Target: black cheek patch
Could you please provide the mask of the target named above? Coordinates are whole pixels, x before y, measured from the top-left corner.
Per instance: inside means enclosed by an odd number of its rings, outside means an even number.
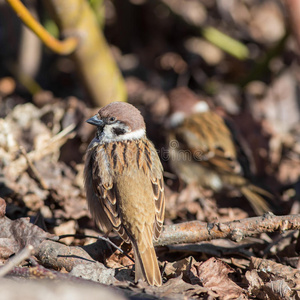
[[[118,127],[114,127],[113,129],[113,133],[117,136],[121,135],[126,133],[125,129]]]

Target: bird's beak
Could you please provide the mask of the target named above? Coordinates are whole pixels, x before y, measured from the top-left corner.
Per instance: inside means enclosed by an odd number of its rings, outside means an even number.
[[[105,125],[103,120],[102,120],[97,117],[97,115],[94,116],[90,118],[91,119],[86,120],[86,122],[92,125],[99,126],[99,127],[103,127]]]

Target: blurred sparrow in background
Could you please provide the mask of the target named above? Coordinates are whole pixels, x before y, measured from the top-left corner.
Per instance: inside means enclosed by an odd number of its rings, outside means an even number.
[[[93,217],[102,230],[108,232],[112,230],[116,231],[125,242],[131,242],[134,250],[135,264],[135,280],[143,279],[151,285],[161,286],[162,280],[152,239],[158,239],[163,226],[165,206],[163,172],[161,163],[154,146],[146,137],[144,120],[138,109],[128,103],[120,102],[114,102],[100,109],[97,115],[87,120],[89,124],[95,125],[97,129],[96,136],[88,146],[85,168],[85,186],[89,208]]]
[[[257,214],[261,214],[269,210],[269,206],[263,197],[272,198],[271,194],[263,189],[251,183],[246,177],[249,173],[247,166],[241,163],[246,158],[241,154],[244,154],[237,139],[226,124],[223,118],[209,108],[207,102],[199,100],[195,94],[186,87],[181,87],[170,91],[169,96],[171,111],[169,122],[170,129],[168,139],[170,162],[171,167],[178,177],[188,184],[195,183],[205,188],[209,188],[216,192],[218,192],[225,188],[234,188],[240,191],[248,200]]]

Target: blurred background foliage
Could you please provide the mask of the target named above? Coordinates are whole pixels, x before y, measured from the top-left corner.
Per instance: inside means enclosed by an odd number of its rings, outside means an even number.
[[[27,33],[31,36],[33,31],[41,41],[50,49],[55,53],[62,55],[70,55],[70,59],[75,63],[77,71],[94,105],[102,106],[110,102],[109,98],[115,98],[123,102],[126,98],[126,93],[123,79],[111,53],[99,24],[100,13],[95,14],[92,8],[86,0],[66,1],[59,1],[53,0],[45,2],[46,10],[54,19],[59,28],[60,35],[64,40],[60,41],[53,37],[33,16],[36,13],[31,9],[32,13],[18,0],[6,0],[9,4],[24,23],[32,32]],[[32,60],[27,54],[22,51],[23,58],[19,60],[19,65],[14,70],[18,78],[33,94],[40,89],[34,82],[31,75],[32,71],[28,66],[27,62]],[[28,46],[28,50],[31,54],[33,43],[26,38],[22,43]],[[54,23],[47,22],[48,27]]]
[[[223,89],[222,84],[232,84],[234,88],[245,87],[250,81],[257,80],[268,83],[285,68],[294,62],[298,54],[298,50],[292,38],[289,38],[289,25],[284,1],[265,1],[246,0],[242,1],[208,0],[201,1],[157,0],[150,1],[142,0],[92,0],[87,3],[92,8],[100,34],[103,29],[111,51],[124,77],[134,76],[154,87],[166,90],[178,85],[186,85],[214,96]],[[76,73],[75,60],[68,56],[60,56],[46,48],[25,28],[6,2],[2,0],[0,4],[0,42],[2,46],[0,50],[0,77],[11,76],[17,78],[20,90],[29,96],[40,89],[52,91],[56,96],[74,95],[82,99],[87,99],[87,95],[82,88],[82,84],[92,72],[80,70]],[[54,23],[52,9],[59,6],[59,1],[42,1],[28,0],[23,2],[30,11],[53,36],[64,38],[73,34],[78,35],[70,26],[62,24],[61,20],[67,19],[67,14],[71,14],[70,9],[64,12],[64,17]],[[104,85],[113,86],[113,82],[106,76]],[[110,68],[104,64],[97,65],[98,69]],[[116,95],[112,94],[107,101],[114,101]],[[82,6],[86,1],[76,1]],[[82,11],[78,5],[80,16]],[[96,97],[90,92],[92,99]],[[55,23],[61,27],[60,31]],[[73,7],[65,1],[68,6]]]

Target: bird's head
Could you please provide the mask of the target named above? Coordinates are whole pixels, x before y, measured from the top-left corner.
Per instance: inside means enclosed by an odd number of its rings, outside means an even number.
[[[194,113],[202,113],[206,112],[210,110],[209,106],[207,102],[199,98],[196,94],[186,87],[178,87],[180,88],[173,89],[168,93],[168,97],[170,104],[170,110],[169,127],[175,127],[181,124],[184,120],[187,117]]]
[[[97,127],[96,139],[101,143],[112,142],[127,140],[139,139],[145,136],[145,123],[143,118],[139,110],[132,105],[124,102],[113,102],[100,109],[97,114],[86,121],[88,123]]]

